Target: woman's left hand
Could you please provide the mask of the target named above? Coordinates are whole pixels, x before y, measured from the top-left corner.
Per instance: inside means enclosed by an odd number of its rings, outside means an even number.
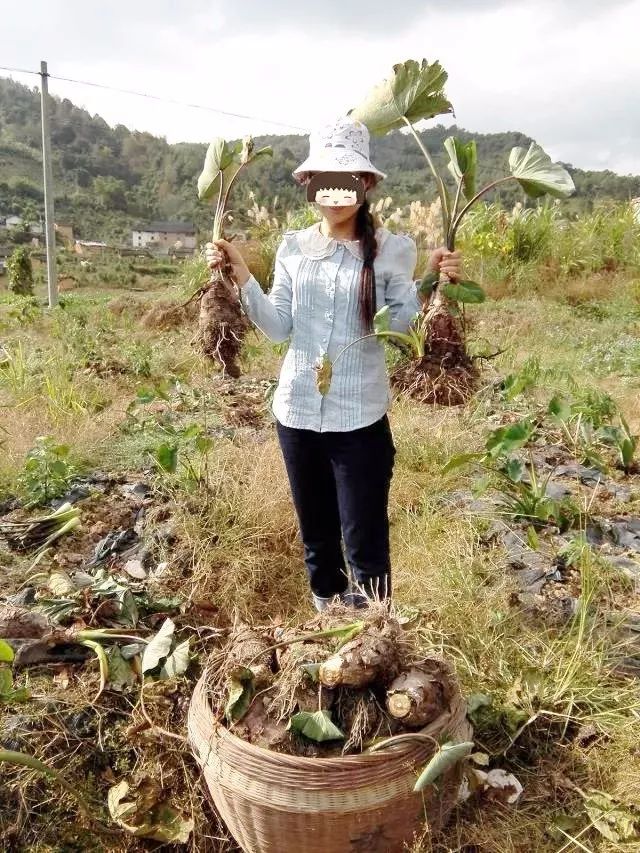
[[[448,250],[443,246],[432,251],[429,260],[429,269],[434,272],[440,272],[446,275],[450,281],[456,283],[462,276],[462,257],[461,252],[457,251],[452,252]]]

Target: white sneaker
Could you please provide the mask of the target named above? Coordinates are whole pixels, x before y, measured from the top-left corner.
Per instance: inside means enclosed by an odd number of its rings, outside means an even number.
[[[323,597],[318,596],[314,593],[312,593],[313,604],[318,612],[324,611],[329,605],[337,596]]]

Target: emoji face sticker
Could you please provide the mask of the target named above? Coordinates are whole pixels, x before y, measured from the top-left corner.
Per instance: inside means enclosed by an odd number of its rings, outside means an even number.
[[[328,207],[337,207],[361,204],[365,198],[365,190],[363,180],[356,175],[345,172],[321,172],[314,176],[307,185],[307,200]]]

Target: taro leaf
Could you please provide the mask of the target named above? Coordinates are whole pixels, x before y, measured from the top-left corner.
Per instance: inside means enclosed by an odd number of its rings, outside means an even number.
[[[232,163],[234,151],[223,138],[216,138],[210,144],[206,153],[203,170],[198,179],[198,196],[200,200],[209,200],[217,192],[220,174],[225,169]]]
[[[428,296],[433,292],[434,288],[439,282],[440,275],[438,271],[428,271],[419,283],[418,290],[423,296]]]
[[[159,630],[146,646],[143,654],[141,666],[143,674],[156,669],[162,660],[169,655],[173,637],[175,626],[172,620],[167,618],[162,625]]]
[[[156,462],[161,469],[170,473],[174,473],[177,467],[178,451],[178,446],[173,443],[162,443],[155,448],[153,452],[153,456]]]
[[[24,702],[31,698],[28,690],[23,687],[14,689],[12,672],[8,667],[0,666],[0,703]]]
[[[469,718],[476,727],[482,728],[489,726],[492,728],[499,724],[500,716],[500,711],[493,706],[493,700],[491,696],[481,693],[474,693],[469,696],[467,700],[467,714]]]
[[[542,673],[537,669],[532,666],[523,670],[508,690],[505,697],[507,702],[510,702],[519,707],[528,707],[532,705],[538,707],[541,703],[541,698],[544,692],[544,679]]]
[[[189,665],[189,649],[190,641],[187,639],[176,646],[166,659],[160,674],[164,678],[170,678],[182,675],[187,669]]]
[[[455,137],[448,137],[444,142],[444,146],[450,159],[448,169],[458,184],[461,178],[464,196],[468,199],[472,198],[475,193],[477,158],[476,144],[475,139],[465,143]]]
[[[575,190],[575,185],[569,173],[561,165],[552,163],[548,154],[533,141],[527,151],[521,147],[513,147],[509,157],[509,166],[511,173],[518,181],[530,197],[536,198],[548,193],[554,197],[565,198],[571,195]]]
[[[9,697],[13,690],[13,677],[10,669],[6,667],[0,667],[0,699],[4,699]]]
[[[566,841],[567,837],[576,836],[585,821],[577,815],[569,815],[565,813],[561,813],[555,816],[552,823],[548,829],[549,834],[555,841],[559,842]]]
[[[453,112],[453,107],[445,96],[443,88],[448,76],[438,61],[430,65],[425,58],[421,63],[411,60],[393,66],[392,76],[373,88],[359,106],[349,111],[351,117],[364,123],[372,134],[383,135],[393,129],[406,126],[405,119],[413,123],[439,115]]]
[[[389,330],[391,321],[390,306],[386,305],[375,313],[373,320],[373,328],[375,333],[377,333]]]
[[[592,790],[584,800],[585,809],[595,828],[606,838],[615,843],[633,840],[637,840],[640,836],[640,815],[633,806],[626,806],[604,792]]]
[[[57,624],[61,623],[75,611],[80,609],[78,603],[72,599],[38,599],[37,610],[47,617],[50,621]]]
[[[7,643],[4,640],[0,639],[0,662],[12,663],[14,657],[14,653],[12,647]]]
[[[486,694],[480,693],[472,693],[467,700],[467,713],[471,715],[480,708],[485,707],[490,707],[492,704],[492,697]]]
[[[200,435],[195,438],[194,444],[197,451],[201,454],[205,454],[213,447],[214,443],[213,439],[209,437]]]
[[[559,396],[555,395],[550,401],[548,406],[547,413],[555,422],[567,422],[571,416],[571,408],[570,404]]]
[[[48,580],[48,588],[55,597],[60,598],[67,596],[75,592],[76,588],[68,573],[62,570],[51,571]]]
[[[471,462],[483,458],[484,454],[475,452],[471,453],[463,453],[452,456],[442,468],[441,473],[447,473]]]
[[[319,682],[319,672],[321,665],[320,663],[302,663],[301,668],[306,675],[314,682]]]
[[[441,286],[442,293],[448,298],[462,303],[473,304],[478,304],[484,302],[486,298],[485,292],[480,285],[472,281],[465,280],[457,283],[448,283]]]
[[[106,652],[108,663],[108,684],[112,689],[121,690],[136,683],[136,677],[134,671],[117,646],[112,646]]]
[[[132,593],[128,586],[124,583],[120,583],[109,575],[93,585],[92,590],[93,594],[97,596],[109,599],[115,599],[118,603],[119,607],[118,612],[118,621],[129,625],[136,626],[139,615],[137,605]]]
[[[483,475],[475,479],[471,487],[471,491],[474,499],[481,497],[488,491],[492,483],[492,479],[491,474],[487,472]]]
[[[288,728],[293,731],[306,737],[316,742],[321,742],[333,740],[344,739],[345,735],[332,721],[329,711],[321,710],[312,713],[303,711],[292,716],[289,722]]]
[[[625,472],[630,466],[633,461],[637,445],[637,439],[634,437],[624,438],[620,446],[620,454]]]
[[[117,597],[120,604],[120,611],[118,615],[118,621],[134,626],[137,624],[138,618],[138,609],[133,595],[129,589],[125,589],[123,592],[119,593]]]
[[[500,724],[511,734],[515,734],[521,727],[525,723],[530,719],[529,714],[522,709],[512,704],[508,703],[501,706],[500,711]]]
[[[143,652],[146,646],[144,642],[136,643],[127,644],[119,648],[122,656],[125,660],[128,660],[134,657],[134,656]]]
[[[266,156],[273,156],[273,150],[271,146],[267,146],[252,152],[247,162],[250,163],[254,162],[257,159]]]
[[[321,363],[313,365],[316,372],[316,385],[319,392],[324,397],[328,392],[330,388],[332,377],[332,363],[327,354],[324,354]]]
[[[364,623],[360,622],[361,623],[355,623],[345,628],[341,633],[337,635],[338,641],[335,647],[335,651],[339,651],[344,646],[359,635],[362,631],[364,627]]]
[[[534,426],[532,422],[526,419],[507,426],[499,428],[491,432],[486,443],[486,450],[493,459],[508,453],[524,445],[531,437],[534,431]]]
[[[535,529],[532,525],[529,525],[526,532],[526,536],[528,545],[533,551],[538,551],[540,547],[540,540],[537,533]]]
[[[428,763],[418,778],[413,789],[415,793],[421,791],[428,785],[433,784],[434,781],[451,768],[459,761],[471,753],[474,747],[473,742],[454,743],[448,742],[441,746]]]
[[[511,482],[518,483],[521,481],[524,471],[524,465],[521,460],[514,458],[510,458],[504,466],[503,471]]]
[[[228,680],[227,686],[228,692],[227,700],[224,711],[225,718],[230,722],[237,722],[245,715],[249,708],[255,694],[254,675],[252,671],[247,668],[241,667],[234,671]]]
[[[332,637],[338,639],[341,644],[349,641],[355,637],[363,630],[365,623],[363,620],[357,620],[342,626],[314,632],[308,635],[308,640],[322,639]]]
[[[167,801],[155,802],[143,792],[139,799],[133,791],[129,792],[129,784],[124,780],[108,790],[108,806],[111,817],[116,823],[134,836],[167,843],[177,843],[186,844],[193,829],[194,823],[192,819],[187,819],[175,809]]]

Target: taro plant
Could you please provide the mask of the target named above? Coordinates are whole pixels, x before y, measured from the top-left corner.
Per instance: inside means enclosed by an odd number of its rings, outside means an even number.
[[[513,460],[503,467],[497,466],[493,470],[498,479],[494,484],[500,496],[499,505],[504,513],[515,520],[529,521],[534,527],[551,523],[557,525],[561,532],[573,527],[579,516],[579,511],[573,500],[569,498],[556,499],[548,495],[547,488],[554,471],[550,471],[544,479],[539,479],[532,457],[526,467],[518,460]],[[526,471],[527,478],[523,479]]]
[[[461,454],[451,457],[441,471],[445,473],[474,461],[480,462],[486,473],[475,493],[480,493],[491,485],[499,494],[499,504],[503,513],[513,518],[529,521],[534,527],[551,523],[555,524],[563,531],[574,525],[580,513],[571,498],[556,499],[549,496],[548,486],[554,472],[552,471],[542,480],[538,475],[531,453],[527,465],[515,452],[524,448],[534,437],[537,427],[531,419],[527,418],[520,421],[491,431],[486,439],[484,451]]]
[[[569,401],[557,395],[552,398],[548,405],[547,414],[560,430],[565,444],[569,450],[583,458],[587,462],[601,468],[605,468],[605,462],[599,452],[603,445],[616,449],[618,465],[628,474],[634,469],[639,437],[633,434],[628,423],[614,401],[608,394],[593,389]]]
[[[619,426],[614,425],[602,426],[598,432],[598,436],[603,443],[614,447],[617,452],[618,458],[618,464],[627,475],[638,468],[635,456],[640,438],[639,436],[632,433],[628,423],[620,412],[618,416],[620,424]]]
[[[166,474],[174,474],[179,471],[185,475],[187,488],[195,488],[207,482],[207,454],[213,445],[213,439],[207,435],[201,424],[194,423],[184,427],[176,428],[167,423],[163,428],[166,437],[161,443],[147,449],[158,470]],[[197,462],[195,456],[199,457]]]
[[[29,250],[26,246],[19,246],[12,253],[7,262],[7,268],[9,283],[9,289],[15,294],[21,296],[33,296],[33,274],[31,258]]]
[[[77,473],[76,468],[69,460],[69,447],[64,444],[57,443],[52,436],[40,436],[35,439],[35,446],[27,453],[23,470],[18,479],[18,483],[28,500],[27,507],[33,507],[44,504],[66,492],[72,479]]]
[[[572,178],[562,166],[553,163],[541,147],[533,141],[528,149],[514,146],[508,158],[509,173],[476,189],[477,153],[474,139],[465,143],[454,137],[448,137],[444,143],[452,185],[446,183],[414,126],[418,121],[454,111],[444,92],[447,74],[438,61],[430,64],[424,58],[421,63],[411,60],[393,66],[392,75],[372,89],[359,106],[350,111],[350,115],[364,123],[372,134],[381,135],[406,126],[418,145],[435,180],[440,203],[446,246],[451,251],[455,249],[456,237],[464,218],[478,201],[492,190],[508,182],[517,181],[530,199],[547,195],[565,199],[575,190]],[[476,282],[462,281],[452,285],[444,275],[429,274],[422,280],[421,291],[430,296],[415,323],[415,331],[422,341],[420,347],[412,347],[412,360],[398,367],[392,375],[393,383],[421,401],[454,404],[464,401],[473,387],[475,376],[474,364],[467,351],[463,324],[460,320],[460,305],[484,301],[484,291]],[[387,338],[398,334],[386,331]]]
[[[250,326],[242,311],[232,274],[231,266],[227,264],[212,271],[209,281],[197,291],[193,298],[198,298],[200,302],[199,329],[202,350],[207,357],[221,365],[224,372],[236,379],[240,374],[238,359],[244,338]],[[207,150],[203,170],[198,180],[198,195],[201,200],[213,200],[215,204],[214,221],[212,239],[217,240],[224,236],[224,224],[230,213],[228,207],[230,192],[238,175],[247,165],[264,156],[273,154],[270,147],[254,150],[254,142],[250,136],[241,141],[231,144],[221,138],[214,139]]]

